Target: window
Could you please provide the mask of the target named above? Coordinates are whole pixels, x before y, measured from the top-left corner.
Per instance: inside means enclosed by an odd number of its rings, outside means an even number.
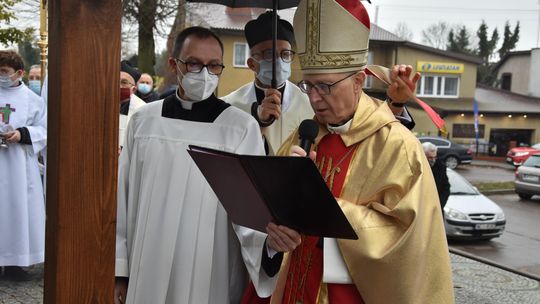
[[[422,143],[426,142],[430,142],[436,146],[440,148],[446,148],[450,147],[450,143],[447,141],[441,139],[431,138],[419,138],[419,141]]]
[[[247,43],[234,42],[233,61],[233,67],[248,67],[247,64],[247,59],[249,56],[248,52],[249,52],[248,46]]]
[[[510,91],[511,90],[511,86],[512,74],[510,73],[503,73],[501,77],[501,89],[504,90]]]
[[[420,80],[417,86],[417,95],[421,96],[432,97],[458,97],[459,87],[459,76],[431,75],[423,75]]]
[[[368,89],[372,87],[373,80],[373,76],[369,75],[368,74],[365,80],[364,87],[364,88]],[[368,53],[368,60],[367,64],[369,65],[373,64],[373,53],[374,52],[370,51]]]
[[[476,136],[474,125],[475,124],[453,124],[452,131],[452,133],[454,137],[465,138],[475,138]],[[485,125],[483,124],[479,124],[478,129],[479,127],[479,138],[484,138],[485,130]]]

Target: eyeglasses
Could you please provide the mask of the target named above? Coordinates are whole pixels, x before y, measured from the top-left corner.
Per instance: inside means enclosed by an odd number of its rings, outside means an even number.
[[[223,64],[211,63],[206,65],[199,62],[193,61],[184,61],[180,59],[176,58],[175,60],[185,65],[187,71],[193,73],[199,73],[201,72],[203,68],[207,68],[207,71],[211,74],[216,75],[220,75],[225,67]]]
[[[331,84],[321,83],[314,84],[308,83],[303,80],[298,83],[298,85],[301,91],[307,94],[311,94],[312,88],[316,88],[318,93],[321,95],[330,95],[331,93],[331,87],[341,82],[346,79],[358,74],[355,72]]]
[[[272,61],[274,54],[272,49],[266,49],[261,52],[253,53],[252,52],[252,56],[261,56],[263,60],[268,61]],[[294,59],[295,52],[291,50],[282,50],[279,54],[279,58],[281,58],[284,62],[289,63]]]

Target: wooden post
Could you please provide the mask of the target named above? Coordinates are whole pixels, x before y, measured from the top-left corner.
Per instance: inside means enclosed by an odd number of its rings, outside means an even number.
[[[114,273],[118,129],[121,11],[121,1],[73,0],[49,0],[49,31],[50,35],[48,97],[48,164],[45,281],[44,304],[100,303],[113,303]]]

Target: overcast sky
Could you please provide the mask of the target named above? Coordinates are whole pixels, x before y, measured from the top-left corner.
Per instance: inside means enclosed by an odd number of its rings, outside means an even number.
[[[490,35],[494,28],[497,27],[500,35],[499,46],[502,42],[505,22],[509,20],[512,31],[517,21],[520,21],[520,38],[516,50],[525,50],[537,47],[539,20],[540,0],[459,0],[445,1],[423,0],[371,0],[372,4],[363,2],[369,12],[371,21],[390,31],[394,31],[398,22],[404,22],[414,33],[413,41],[422,43],[422,30],[439,21],[443,21],[453,24],[463,24],[476,35],[476,31],[483,20],[487,23]],[[376,20],[376,7],[378,7],[378,15]]]
[[[413,42],[422,43],[422,31],[430,25],[441,21],[445,21],[452,25],[456,24],[465,25],[474,36],[482,20],[485,20],[489,28],[489,36],[496,26],[500,34],[499,47],[502,42],[502,38],[505,22],[509,20],[512,30],[518,20],[520,24],[520,37],[516,50],[526,50],[537,47],[539,22],[540,0],[458,0],[446,1],[424,0],[371,0],[372,4],[363,2],[369,12],[371,21],[388,30],[394,32],[398,23],[403,22],[413,31]],[[23,26],[39,26],[38,17],[34,15],[33,18],[24,17],[16,23]],[[164,39],[157,39],[157,51],[164,49]],[[375,13],[378,6],[378,14]]]

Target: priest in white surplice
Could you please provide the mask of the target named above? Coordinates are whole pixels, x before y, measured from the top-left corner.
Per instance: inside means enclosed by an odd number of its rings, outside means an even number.
[[[285,251],[275,247],[273,237],[265,247],[266,234],[232,225],[214,193],[186,151],[191,144],[242,154],[264,154],[263,146],[258,125],[250,115],[216,98],[213,94],[223,68],[222,61],[223,47],[217,36],[205,28],[193,27],[181,32],[176,39],[169,65],[177,76],[179,88],[176,94],[144,106],[132,116],[126,131],[126,139],[119,161],[119,176],[115,303],[139,303],[168,303],[172,304],[193,303],[239,303],[249,275],[261,296],[270,296],[275,284],[275,275],[281,263],[271,263],[277,257],[268,252]]]
[[[0,126],[4,128],[0,132],[4,142],[0,148],[0,167],[2,174],[0,181],[0,266],[4,266],[4,276],[11,279],[23,281],[31,278],[21,267],[43,262],[44,258],[44,245],[45,213],[44,196],[38,162],[38,153],[45,147],[47,134],[46,127],[46,108],[43,100],[19,80],[23,74],[23,60],[15,51],[0,51]]]
[[[122,147],[124,143],[125,137],[125,132],[129,121],[132,115],[141,107],[146,104],[146,103],[135,94],[136,90],[136,82],[135,78],[141,76],[137,76],[138,71],[133,68],[124,70],[125,65],[122,65],[122,70],[120,73],[120,104],[119,127],[119,146]]]
[[[255,80],[245,85],[221,99],[251,114],[259,123],[268,155],[274,155],[282,144],[304,119],[313,118],[314,114],[306,94],[300,91],[298,87],[287,79],[291,76],[291,63],[295,54],[293,50],[294,34],[292,25],[278,16],[276,50],[276,75],[277,89],[271,89],[272,69],[272,20],[270,11],[260,15],[257,19],[249,21],[245,26],[245,36],[249,46],[251,55],[247,60],[247,65],[255,74]]]

